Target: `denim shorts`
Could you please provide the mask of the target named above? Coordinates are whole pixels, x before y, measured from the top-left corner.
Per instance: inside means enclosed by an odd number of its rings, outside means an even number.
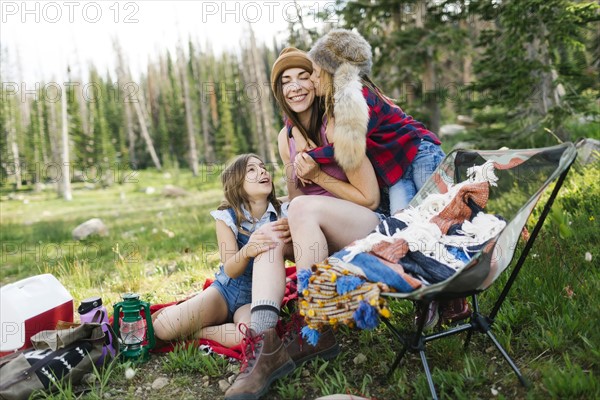
[[[226,301],[228,310],[228,320],[232,322],[235,312],[244,305],[251,303],[252,299],[251,295],[252,283],[252,274],[244,274],[237,278],[230,278],[224,271],[223,266],[221,266],[219,271],[215,275],[215,280],[210,286],[217,289]]]
[[[417,153],[413,161],[405,171],[403,176],[399,181],[389,188],[390,204],[390,210],[392,214],[406,207],[412,199],[432,174],[445,156],[445,154],[440,146],[426,140],[422,140]]]

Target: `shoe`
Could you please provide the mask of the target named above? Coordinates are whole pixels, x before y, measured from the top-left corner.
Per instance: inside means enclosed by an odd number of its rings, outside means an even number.
[[[430,331],[434,329],[438,325],[439,319],[439,311],[438,309],[439,303],[433,300],[429,305],[426,315],[426,319],[423,327],[423,331]],[[422,307],[421,303],[416,303],[415,326],[418,328],[422,314]]]
[[[468,302],[466,298],[452,299],[454,300],[445,301],[440,304],[441,314],[441,323],[445,325],[454,323],[465,319],[471,317],[471,310]]]
[[[332,327],[327,327],[325,331],[321,332],[318,343],[314,347],[305,341],[299,330],[290,333],[284,342],[288,353],[297,366],[298,366],[317,357],[321,357],[325,360],[329,360],[334,358],[340,353],[341,349],[337,342]]]
[[[245,333],[245,337],[242,342],[243,356],[243,361],[239,374],[230,388],[225,392],[225,400],[253,400],[258,399],[264,395],[268,390],[272,382],[287,375],[295,369],[295,365],[293,360],[289,356],[282,341],[278,336],[275,328],[271,328],[259,334],[256,334],[248,328]]]

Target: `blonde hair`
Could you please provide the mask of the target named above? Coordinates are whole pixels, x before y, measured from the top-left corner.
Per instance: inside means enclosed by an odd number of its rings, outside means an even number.
[[[321,69],[319,77],[319,83],[323,90],[322,96],[324,105],[324,115],[329,119],[327,120],[332,120],[334,113],[334,96],[335,90],[333,82],[333,75],[327,71],[323,69]]]
[[[237,156],[222,172],[221,177],[225,200],[219,205],[218,209],[221,210],[232,208],[236,216],[236,225],[239,231],[247,232],[241,228],[241,223],[245,221],[252,223],[255,221],[249,221],[244,215],[242,209],[242,205],[250,212],[250,205],[248,195],[244,189],[244,184],[246,177],[246,168],[251,158],[255,158],[262,161],[259,156],[250,153]],[[277,198],[274,184],[272,180],[272,190],[268,197],[268,201],[274,206],[278,216],[281,214],[281,203]]]

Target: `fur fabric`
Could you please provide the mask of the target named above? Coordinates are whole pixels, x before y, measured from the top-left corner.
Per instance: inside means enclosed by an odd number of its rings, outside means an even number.
[[[369,109],[362,92],[362,84],[359,76],[360,68],[344,62],[338,69],[334,75],[334,116],[335,122],[334,135],[335,159],[346,172],[358,168],[366,151],[366,137],[369,120]]]
[[[372,66],[372,49],[369,43],[358,33],[344,29],[334,29],[317,41],[309,52],[309,55],[314,62],[322,68],[333,75],[342,63],[349,63],[359,68],[362,75],[370,75]]]

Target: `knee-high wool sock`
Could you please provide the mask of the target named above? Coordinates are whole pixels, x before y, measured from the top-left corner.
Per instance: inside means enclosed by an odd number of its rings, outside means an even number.
[[[251,320],[250,327],[255,333],[259,333],[276,326],[279,316],[280,309],[279,304],[271,300],[265,300],[259,300],[252,302],[251,309]]]

